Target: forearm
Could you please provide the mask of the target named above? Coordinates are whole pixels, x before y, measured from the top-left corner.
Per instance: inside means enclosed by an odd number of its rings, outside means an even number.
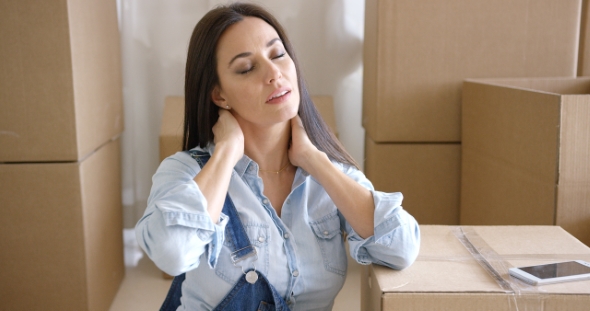
[[[225,145],[217,145],[214,153],[206,164],[194,179],[207,201],[207,210],[213,222],[218,223],[219,219],[228,190],[234,166],[237,161],[226,155],[231,154],[227,150]]]
[[[348,237],[351,257],[360,263],[365,264],[375,263],[395,269],[403,269],[409,266],[415,261],[420,249],[420,234],[419,227],[415,219],[400,206],[403,197],[401,193],[386,193],[375,191],[373,194],[376,208],[375,215],[378,222],[375,227],[375,232],[373,236],[367,239],[360,239],[352,235]]]
[[[138,242],[141,247],[155,264],[162,270],[171,275],[177,275],[193,268],[199,263],[199,258],[205,251],[205,247],[215,236],[213,235],[214,231],[205,231],[194,228],[181,225],[167,225],[162,213],[155,208],[151,208],[151,212],[140,220],[136,226],[135,231]],[[201,232],[196,235],[195,232]]]
[[[309,163],[307,171],[322,185],[339,210],[357,234],[364,238],[371,237],[374,233],[374,203],[372,193],[333,165],[325,153],[317,151],[308,157]]]

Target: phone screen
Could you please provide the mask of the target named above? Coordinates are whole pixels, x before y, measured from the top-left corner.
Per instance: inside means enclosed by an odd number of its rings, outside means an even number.
[[[566,262],[550,264],[534,266],[525,267],[521,267],[520,269],[540,279],[544,279],[577,275],[584,274],[590,274],[590,267],[585,266],[579,263],[574,261],[569,261],[571,262]]]

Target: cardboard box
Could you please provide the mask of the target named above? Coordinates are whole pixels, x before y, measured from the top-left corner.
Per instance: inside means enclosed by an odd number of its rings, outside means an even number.
[[[580,32],[580,44],[578,66],[578,76],[590,76],[590,6],[587,0],[583,0],[582,9],[582,14]]]
[[[183,144],[184,109],[184,97],[180,96],[166,96],[163,112],[159,140],[159,149],[160,161],[164,160],[167,157],[176,153],[177,152],[182,150]]]
[[[35,1],[31,0],[11,0],[0,3],[0,69],[0,162],[32,162],[77,161],[122,132],[123,127],[122,88],[120,50],[116,5],[116,1],[86,0]]]
[[[336,123],[336,119],[334,105],[332,96],[311,96],[314,103],[320,114],[333,133],[338,137],[338,132]]]
[[[108,310],[124,277],[122,229],[120,148],[118,139],[108,143],[79,162],[61,163],[42,163],[0,164],[0,209],[3,215],[0,219],[0,291],[0,310]]]
[[[559,225],[586,244],[590,244],[590,78],[540,78],[530,79],[467,80],[463,87],[463,119],[462,174],[460,224],[469,225]]]
[[[362,280],[361,292],[362,310],[367,311],[405,310],[422,311],[438,310],[469,311],[491,310],[500,311],[533,310],[556,311],[578,311],[587,310],[590,305],[590,280],[539,286],[529,286],[508,275],[508,268],[514,266],[524,266],[579,259],[590,260],[590,249],[557,226],[452,227],[444,226],[421,226],[422,242],[419,256],[415,263],[407,269],[399,271],[375,265],[369,266]],[[474,256],[465,245],[471,245],[480,253]]]
[[[182,150],[182,144],[184,117],[184,97],[180,96],[168,96],[165,100],[159,139],[160,146],[159,151],[161,161],[167,157],[177,152]],[[324,120],[337,136],[338,135],[335,118],[333,101],[331,96],[311,96],[313,101]]]
[[[365,11],[363,98],[363,126],[375,142],[460,142],[461,82],[467,78],[576,76],[581,6],[581,0],[516,0],[512,1],[488,0],[422,0],[419,5],[413,0],[367,0]]]
[[[422,224],[443,224],[454,225],[458,224],[459,216],[460,158],[461,148],[460,144],[425,144],[375,143],[368,135],[365,140],[365,173],[376,189],[380,191],[391,192],[401,192],[404,196],[403,207]]]

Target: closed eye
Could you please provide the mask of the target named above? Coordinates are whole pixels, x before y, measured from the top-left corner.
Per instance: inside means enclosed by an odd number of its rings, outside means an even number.
[[[287,54],[283,52],[282,54],[281,52],[281,54],[274,57],[272,58],[275,59],[279,59],[285,56]]]
[[[252,71],[255,67],[256,66],[252,66],[244,70],[240,71],[239,70],[239,74],[246,74]]]

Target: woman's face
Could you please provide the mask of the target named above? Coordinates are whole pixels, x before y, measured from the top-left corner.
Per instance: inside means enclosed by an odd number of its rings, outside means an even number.
[[[287,121],[294,117],[297,113],[300,99],[295,66],[274,28],[261,19],[253,17],[245,17],[243,20],[229,27],[220,37],[217,48],[217,68],[220,84],[213,89],[212,98],[215,103],[222,108],[231,107],[231,112],[241,125],[268,126]]]

